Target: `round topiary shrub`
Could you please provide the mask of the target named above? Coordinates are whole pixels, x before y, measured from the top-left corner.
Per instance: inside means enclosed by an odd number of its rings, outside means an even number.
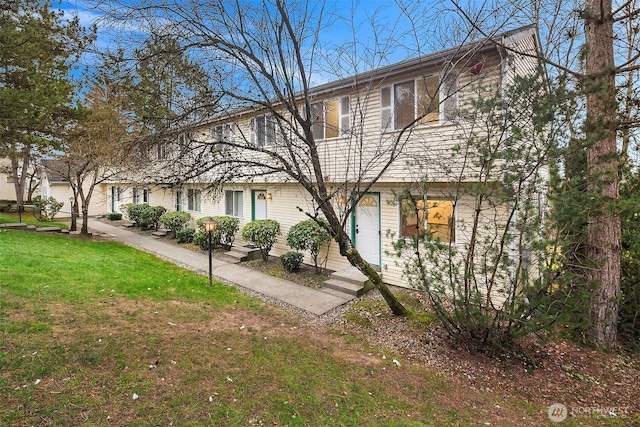
[[[137,226],[141,227],[143,229],[153,229],[157,230],[159,226],[159,218],[166,212],[166,208],[159,206],[152,206],[145,204],[129,204],[126,208],[127,215],[130,220],[135,222]]]
[[[242,230],[242,239],[260,249],[263,261],[268,261],[269,252],[274,244],[277,243],[277,236],[280,235],[280,225],[277,221],[269,219],[264,220],[257,220],[247,223]]]
[[[191,215],[187,212],[181,211],[164,212],[159,218],[159,222],[172,232],[177,234],[177,232],[183,229],[187,223],[191,219]]]
[[[280,258],[281,264],[284,270],[288,272],[293,272],[298,271],[302,263],[304,255],[302,253],[294,251],[290,251],[283,254]]]
[[[286,237],[287,245],[293,249],[299,251],[305,251],[309,252],[314,263],[315,269],[315,273],[319,275],[318,259],[320,250],[324,244],[330,241],[333,238],[329,232],[329,226],[325,219],[320,218],[316,219],[309,219],[298,223],[291,227]]]
[[[212,232],[212,243],[214,247],[220,246],[221,245],[229,251],[235,240],[235,236],[239,228],[239,219],[234,217],[226,216],[217,216],[212,218],[217,224],[216,231]],[[203,223],[204,221],[208,220],[208,217],[198,218],[196,223],[200,232],[205,233]]]

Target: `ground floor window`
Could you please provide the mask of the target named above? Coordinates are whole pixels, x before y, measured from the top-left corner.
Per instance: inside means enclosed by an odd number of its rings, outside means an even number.
[[[201,210],[201,190],[197,189],[188,189],[187,194],[188,210],[200,212]]]
[[[239,217],[243,217],[243,191],[227,190],[225,193],[225,215]]]
[[[176,204],[176,211],[182,211],[183,209],[183,196],[182,191],[179,190],[175,192]]]
[[[134,187],[133,190],[133,203],[137,204],[144,203],[148,204],[149,202],[149,189],[145,187]]]
[[[428,232],[433,240],[438,240],[442,242],[451,243],[455,242],[454,202],[449,200],[425,199],[418,197],[408,197],[400,200],[400,235],[403,237],[416,237],[421,238],[425,237],[425,232]]]

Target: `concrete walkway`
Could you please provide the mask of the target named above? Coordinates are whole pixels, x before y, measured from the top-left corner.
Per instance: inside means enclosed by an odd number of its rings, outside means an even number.
[[[243,266],[214,258],[212,270],[214,276],[227,283],[251,290],[263,295],[277,299],[298,308],[317,315],[324,314],[354,298],[346,294],[342,296],[335,295],[271,276]],[[89,229],[102,234],[106,234],[124,243],[160,256],[165,259],[203,274],[208,275],[208,255],[195,252],[163,241],[157,237],[140,235],[122,228],[103,223],[94,219],[89,219]]]

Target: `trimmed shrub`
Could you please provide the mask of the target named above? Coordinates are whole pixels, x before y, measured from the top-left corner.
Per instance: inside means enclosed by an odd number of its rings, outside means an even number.
[[[315,269],[315,273],[319,275],[318,258],[322,245],[330,241],[332,237],[328,231],[329,227],[324,219],[319,218],[317,221],[313,219],[309,219],[298,223],[291,227],[286,238],[287,245],[293,249],[299,251],[306,251],[310,253],[314,263]]]
[[[131,221],[135,221],[136,225],[143,229],[153,229],[157,230],[159,226],[159,218],[166,212],[166,208],[159,206],[150,206],[146,204],[129,204],[126,209],[127,211],[127,215]]]
[[[196,231],[193,237],[193,243],[198,246],[201,250],[203,250],[207,251],[208,249],[208,237],[207,233],[199,231]],[[212,244],[213,246],[213,242],[212,240]]]
[[[302,253],[294,251],[290,251],[283,254],[280,258],[281,264],[284,270],[288,272],[293,272],[298,271],[302,263],[304,255]]]
[[[194,241],[194,237],[197,231],[193,228],[186,228],[176,232],[176,237],[177,243],[191,243]]]
[[[239,228],[239,219],[234,217],[224,216],[211,217],[217,223],[217,227],[216,231],[212,233],[212,244],[214,247],[223,246],[226,250],[230,249],[235,240],[235,236]],[[199,232],[206,234],[203,223],[210,218],[204,217],[198,219],[196,222]]]
[[[191,215],[187,212],[179,211],[164,212],[159,218],[159,222],[172,232],[177,234],[177,232],[183,229],[187,223],[191,219]]]
[[[133,221],[129,216],[129,208],[135,204],[131,203],[127,203],[125,204],[121,204],[118,209],[121,211],[125,219],[132,221]]]
[[[277,221],[269,219],[264,220],[257,220],[247,223],[242,230],[242,238],[256,247],[260,249],[263,261],[267,262],[269,252],[274,244],[277,243],[277,236],[280,235],[280,225]]]
[[[113,221],[122,219],[122,214],[118,212],[112,212],[107,215],[107,219]]]
[[[239,219],[234,217],[226,216],[219,216],[213,218],[218,224],[216,233],[220,233],[219,234],[218,242],[224,247],[228,250],[233,244],[235,240],[235,236],[239,229]]]

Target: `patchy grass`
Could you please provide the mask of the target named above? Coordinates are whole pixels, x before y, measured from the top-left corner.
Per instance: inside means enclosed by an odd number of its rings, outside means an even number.
[[[469,388],[466,384],[409,361],[401,354],[363,350],[362,339],[351,341],[327,332],[323,327],[306,325],[300,318],[246,296],[219,283],[207,288],[207,278],[116,243],[10,231],[0,234],[0,425],[16,426],[37,425],[237,426],[266,425],[310,426],[392,426],[551,425],[544,406],[529,403],[520,396],[505,397]],[[601,419],[583,418],[572,425],[601,425]],[[367,303],[360,310],[376,309],[375,303]],[[624,425],[623,419],[612,419],[612,425]]]

